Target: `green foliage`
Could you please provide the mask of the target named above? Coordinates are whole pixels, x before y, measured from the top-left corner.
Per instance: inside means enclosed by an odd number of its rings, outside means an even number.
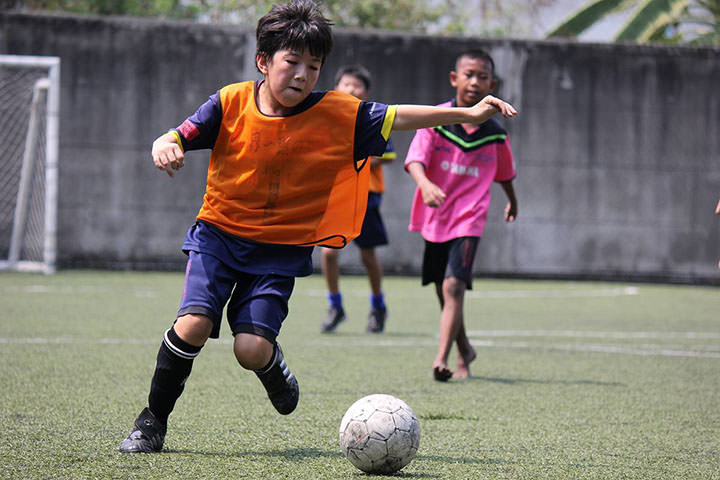
[[[589,28],[607,15],[623,7],[628,2],[625,0],[597,0],[586,6],[574,13],[547,34],[548,37],[575,37]]]
[[[571,15],[548,33],[547,37],[566,37],[575,38],[610,14],[633,9],[627,21],[614,37],[614,41],[645,43],[652,42],[675,43],[689,43],[701,45],[720,45],[720,0],[595,0]]]
[[[180,0],[21,0],[16,2],[16,7],[27,8],[33,10],[64,11],[72,13],[107,15],[154,16],[163,16],[177,18],[195,18],[201,9],[196,5],[186,4]]]
[[[509,0],[501,2],[494,0],[395,0],[325,0],[319,3],[325,14],[338,26],[351,28],[397,30],[425,33],[495,36],[526,36],[532,33],[534,21],[540,8],[552,4],[557,0]],[[276,3],[281,0],[68,0],[10,0],[16,8],[110,15],[150,16],[192,19],[204,22],[238,23],[252,25]]]
[[[677,23],[689,4],[689,0],[645,0],[638,8],[634,14],[615,37],[615,41],[628,41],[632,42],[645,43],[654,38],[662,38],[662,34],[667,30],[668,26]]]

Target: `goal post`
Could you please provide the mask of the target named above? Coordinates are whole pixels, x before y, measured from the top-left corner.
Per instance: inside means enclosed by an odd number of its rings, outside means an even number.
[[[3,106],[3,113],[0,117],[0,140],[4,148],[0,151],[0,270],[32,271],[53,274],[56,268],[56,250],[58,187],[59,100],[60,94],[60,58],[54,57],[0,55],[0,101]]]

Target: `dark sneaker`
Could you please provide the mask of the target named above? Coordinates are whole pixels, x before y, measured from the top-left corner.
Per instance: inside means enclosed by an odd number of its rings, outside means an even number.
[[[321,329],[321,333],[330,333],[334,332],[338,325],[346,319],[346,317],[343,309],[337,309],[333,307],[329,307],[328,313],[326,321],[322,324]]]
[[[287,366],[280,346],[276,342],[273,364],[263,372],[254,371],[267,391],[269,399],[275,408],[280,414],[287,415],[294,411],[298,403],[299,397],[299,388],[297,380]]]
[[[134,428],[126,439],[121,442],[120,451],[126,453],[149,453],[160,452],[162,449],[166,432],[166,425],[156,418],[148,408],[145,408],[135,421]]]
[[[372,308],[368,316],[367,332],[374,333],[382,333],[384,329],[385,323],[387,316],[387,310],[383,310]]]

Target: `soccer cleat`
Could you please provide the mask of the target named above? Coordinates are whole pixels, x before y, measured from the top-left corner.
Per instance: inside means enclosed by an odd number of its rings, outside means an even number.
[[[152,412],[146,407],[135,420],[134,427],[126,439],[121,442],[120,451],[124,453],[149,453],[160,452],[162,449],[167,428],[166,425],[156,418]]]
[[[329,307],[328,313],[326,321],[322,324],[321,329],[321,333],[330,333],[334,332],[338,325],[346,319],[346,317],[343,309],[337,309],[333,307]]]
[[[298,403],[299,397],[299,388],[297,380],[287,366],[280,345],[275,343],[274,358],[270,367],[261,372],[256,370],[255,372],[265,388],[269,398],[274,407],[280,414],[285,415],[292,413],[295,409]]]
[[[385,323],[387,316],[387,310],[383,310],[372,308],[368,316],[367,332],[374,333],[382,333],[384,329]]]

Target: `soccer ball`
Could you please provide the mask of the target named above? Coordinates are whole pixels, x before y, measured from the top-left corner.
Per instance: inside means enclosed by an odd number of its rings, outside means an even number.
[[[389,474],[399,471],[411,461],[418,449],[420,438],[420,429],[418,420],[409,406],[398,398],[385,394],[373,394],[360,399],[350,406],[341,421],[339,431],[339,442],[344,454],[351,463],[364,472],[376,474]]]

